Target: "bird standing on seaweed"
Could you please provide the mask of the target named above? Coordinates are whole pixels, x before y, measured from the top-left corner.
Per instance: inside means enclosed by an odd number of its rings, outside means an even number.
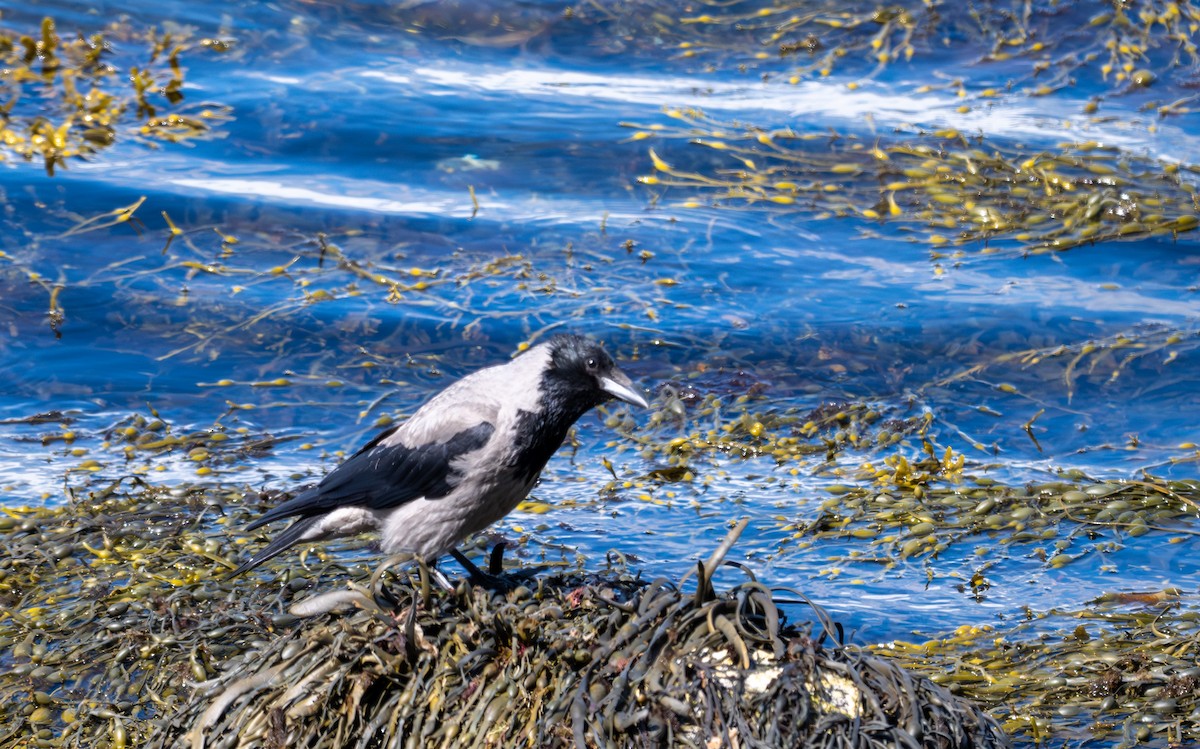
[[[504,364],[478,370],[449,385],[400,425],[382,432],[313,487],[272,509],[247,526],[247,531],[290,516],[297,519],[231,574],[238,575],[278,555],[294,544],[377,530],[381,532],[383,553],[411,552],[431,561],[449,552],[479,581],[487,578],[454,547],[466,537],[484,529],[509,513],[528,495],[552,454],[561,446],[570,427],[587,411],[612,398],[645,408],[649,404],[598,342],[578,335],[557,335]]]

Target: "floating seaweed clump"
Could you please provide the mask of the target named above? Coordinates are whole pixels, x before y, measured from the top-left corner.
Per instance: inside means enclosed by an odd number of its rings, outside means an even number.
[[[709,195],[717,204],[763,204],[814,213],[817,217],[852,216],[889,224],[935,250],[952,245],[1003,243],[1031,252],[1064,250],[1101,241],[1141,237],[1175,237],[1200,225],[1198,200],[1192,175],[1200,173],[1195,167],[1136,157],[1094,142],[1062,143],[1050,151],[994,142],[982,136],[968,137],[953,129],[866,142],[861,137],[765,128],[746,124],[717,122],[695,109],[671,109],[666,115],[685,123],[681,126],[625,124],[637,129],[636,138],[684,139],[729,158],[729,168],[710,162],[693,169],[676,167],[651,149],[650,155],[656,174],[639,178],[644,185],[684,191],[683,207],[700,207],[700,195]]]
[[[873,553],[852,554],[847,561],[861,560],[894,565],[910,557],[934,558],[956,544],[993,538],[1000,544],[1041,544],[1034,555],[1051,568],[1063,567],[1092,552],[1107,532],[1110,543],[1155,532],[1177,535],[1170,542],[1177,543],[1196,533],[1184,526],[1200,514],[1200,483],[1191,480],[1167,481],[1148,477],[1145,481],[1115,481],[1084,484],[1056,483],[1004,486],[987,479],[970,479],[962,476],[962,459],[948,450],[940,457],[927,445],[928,456],[911,462],[899,454],[887,457],[880,465],[865,464],[856,475],[868,485],[856,487],[834,485],[826,488],[836,495],[822,502],[817,518],[788,525],[796,540],[806,545],[822,539],[855,539],[869,543]],[[978,547],[977,553],[990,554],[988,547]]]
[[[942,387],[960,382],[980,379],[991,371],[1002,370],[1025,372],[1037,370],[1042,373],[1042,378],[1060,382],[1067,404],[1071,401],[1081,384],[1089,379],[1098,384],[1110,383],[1130,374],[1135,365],[1149,362],[1154,369],[1147,373],[1132,373],[1133,379],[1152,380],[1155,388],[1161,388],[1167,376],[1166,368],[1180,360],[1181,355],[1190,355],[1200,350],[1200,329],[1194,326],[1170,326],[1144,324],[1135,328],[1110,335],[1076,342],[1026,347],[994,355],[974,365],[939,380],[929,387]],[[1018,394],[1018,388],[1002,383],[997,387],[1003,392]]]
[[[199,48],[223,51],[229,43],[211,39],[195,40],[186,32],[133,31],[125,22],[114,22],[105,32],[68,39],[61,37],[53,19],[46,17],[38,34],[28,35],[0,28],[0,101],[0,158],[6,150],[28,160],[41,159],[48,174],[67,166],[69,159],[86,157],[112,145],[121,137],[135,137],[168,142],[176,142],[209,135],[215,125],[230,119],[229,108],[217,105],[182,106],[184,75],[181,54]],[[120,57],[114,48],[124,42],[134,42],[147,46],[147,57],[127,70],[117,68]]]
[[[780,465],[801,462],[810,457],[832,459],[848,451],[880,449],[895,445],[910,436],[924,436],[932,423],[932,417],[899,415],[896,408],[867,402],[829,401],[814,409],[792,408],[781,411],[757,410],[753,397],[742,395],[726,400],[713,392],[702,396],[690,388],[671,385],[665,389],[662,408],[650,417],[644,432],[656,435],[655,427],[671,425],[677,420],[690,430],[691,434],[659,442],[657,436],[630,435],[642,444],[645,457],[660,459],[671,467],[687,467],[696,457],[722,455],[744,458],[769,457]],[[620,417],[611,416],[607,425],[615,429],[627,426]]]
[[[925,678],[914,678],[890,662],[826,640],[835,627],[816,609],[822,628],[787,623],[770,589],[752,579],[718,594],[708,582],[744,523],[698,569],[693,593],[663,579],[647,583],[619,565],[595,574],[565,573],[531,579],[528,571],[512,573],[513,590],[495,595],[461,585],[451,593],[430,587],[422,566],[398,576],[385,564],[369,584],[293,601],[304,590],[333,588],[351,572],[322,553],[290,567],[271,585],[225,578],[236,554],[221,510],[241,501],[237,492],[208,489],[169,491],[142,485],[140,490],[88,496],[63,507],[5,511],[0,521],[0,747],[247,746],[391,746],[401,738],[415,745],[592,746],[608,745],[767,746],[856,746],[1007,747],[1007,739],[989,717]],[[356,604],[353,613],[326,613],[336,601]]]
[[[673,46],[682,60],[699,62],[712,70],[733,67],[798,82],[812,76],[828,76],[836,72],[874,77],[893,65],[959,53],[958,77],[949,84],[964,98],[972,94],[986,100],[1012,91],[1039,97],[1075,84],[1074,78],[1106,81],[1117,93],[1145,88],[1167,75],[1188,82],[1200,68],[1200,6],[1186,0],[1146,0],[1074,5],[1045,0],[1041,2],[992,0],[969,4],[939,0],[877,1],[705,0],[690,4],[687,12],[631,13],[628,19],[609,9],[582,14],[617,22],[635,47],[640,39],[653,39],[654,46]],[[1194,96],[1162,106],[1161,114],[1185,113]]]
[[[893,658],[955,692],[990,706],[1009,733],[1042,742],[1051,736],[1074,745],[1110,746],[1118,735],[1124,748],[1152,740],[1171,746],[1188,746],[1200,741],[1200,672],[1195,655],[1200,646],[1200,620],[1194,606],[1195,595],[1175,588],[1155,591],[1104,594],[1082,611],[1048,611],[1010,628],[964,626],[952,633],[922,642],[892,642],[872,648],[873,652]],[[1059,629],[1047,631],[1057,621]]]

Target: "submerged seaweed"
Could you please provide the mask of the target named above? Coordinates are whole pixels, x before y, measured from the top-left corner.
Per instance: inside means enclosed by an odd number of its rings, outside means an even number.
[[[0,160],[6,150],[28,160],[40,159],[50,176],[74,159],[88,157],[127,137],[149,141],[176,142],[211,135],[215,127],[230,118],[230,108],[214,104],[185,105],[183,53],[201,49],[224,51],[229,43],[213,39],[196,39],[188,29],[137,29],[127,21],[112,22],[102,33],[63,38],[53,18],[46,17],[37,33],[27,34],[0,27]],[[144,57],[133,62],[117,51],[125,42],[145,48]]]
[[[718,204],[762,204],[777,210],[807,212],[818,218],[849,215],[887,224],[941,253],[953,245],[1016,247],[1028,253],[1063,250],[1110,240],[1158,236],[1175,237],[1200,225],[1195,178],[1197,168],[1129,154],[1095,142],[1064,142],[1050,149],[1002,142],[981,135],[969,136],[952,129],[881,136],[872,141],[831,132],[818,133],[715,120],[697,110],[668,109],[666,115],[683,123],[679,126],[625,123],[636,130],[635,139],[683,139],[717,153],[696,167],[677,167],[651,149],[649,153],[656,174],[640,177],[642,183],[672,196],[683,189],[682,207],[700,207],[696,196],[709,196]]]
[[[952,89],[963,101],[982,102],[1005,96],[1045,96],[1074,86],[1077,79],[1105,81],[1111,89],[1104,97],[1144,92],[1162,79],[1188,83],[1200,68],[1199,6],[1187,0],[1117,0],[1088,4],[1002,0],[962,3],[945,0],[854,0],[700,0],[683,7],[659,4],[649,13],[643,2],[587,3],[570,16],[616,32],[608,44],[627,53],[660,54],[663,48],[674,51],[678,63],[706,71],[733,70],[796,82],[839,74],[867,79],[882,78],[913,63],[950,59],[957,62],[938,87]],[[1150,101],[1161,116],[1190,113],[1194,95],[1168,102]],[[1102,95],[1087,106],[1092,113]],[[935,87],[922,85],[918,93]]]
[[[954,474],[962,471],[935,454],[918,461],[890,460],[877,468],[868,464],[859,475],[874,484],[860,487],[830,486],[835,495],[821,504],[818,517],[786,526],[798,542],[808,545],[820,539],[841,538],[869,542],[869,549],[853,552],[845,561],[865,561],[890,567],[909,557],[935,558],[953,545],[995,539],[1000,546],[1015,544],[1041,545],[1033,554],[1050,568],[1067,566],[1107,542],[1114,551],[1126,537],[1138,538],[1153,531],[1175,535],[1174,544],[1196,533],[1185,524],[1200,514],[1200,483],[1193,481],[1115,481],[1080,485],[1061,482],[1004,487],[987,480],[967,481]],[[991,553],[986,547],[977,553]]]

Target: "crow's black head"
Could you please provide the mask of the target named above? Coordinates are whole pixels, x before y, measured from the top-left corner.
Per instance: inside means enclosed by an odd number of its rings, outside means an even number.
[[[549,354],[539,378],[539,407],[535,412],[521,412],[514,442],[513,464],[518,476],[525,480],[533,480],[562,443],[572,424],[590,409],[614,397],[642,407],[649,407],[627,376],[617,368],[612,358],[597,341],[576,335],[557,335],[545,343]]]
[[[589,409],[613,398],[645,408],[649,406],[643,396],[636,390],[628,376],[623,373],[600,343],[589,338],[575,335],[559,335],[549,340],[550,352],[549,366],[542,378],[544,397],[559,401],[566,412],[574,414],[576,418]]]

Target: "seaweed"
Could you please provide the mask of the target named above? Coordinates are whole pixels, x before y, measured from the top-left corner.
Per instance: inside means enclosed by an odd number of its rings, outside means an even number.
[[[1030,612],[1026,620],[1014,625],[966,627],[919,642],[898,641],[874,646],[871,651],[891,658],[955,692],[986,705],[1002,722],[1006,730],[1041,743],[1053,740],[1073,743],[1128,747],[1157,739],[1175,747],[1195,742],[1200,707],[1195,654],[1200,638],[1193,592],[1170,589],[1108,593],[1090,602],[1086,609]]]
[[[1078,79],[1101,81],[1109,87],[1085,106],[1085,113],[1094,113],[1103,98],[1145,93],[1162,79],[1188,82],[1200,68],[1197,32],[1200,8],[1190,1],[1146,0],[1114,0],[1090,5],[1004,0],[962,3],[933,0],[886,2],[855,2],[775,0],[700,0],[683,11],[669,7],[648,15],[640,3],[586,4],[571,17],[617,29],[626,45],[647,55],[673,48],[677,62],[704,71],[738,71],[793,83],[840,75],[851,88],[894,73],[909,63],[954,61],[943,70],[944,82],[912,86],[916,94],[943,88],[953,90],[966,107],[1004,97],[1044,96],[1073,87]],[[1191,113],[1194,95],[1167,102],[1151,101],[1147,106],[1163,116]]]
[[[73,160],[89,158],[127,137],[151,144],[159,142],[175,143],[212,136],[220,124],[231,119],[230,107],[211,103],[185,104],[183,54],[199,50],[225,50],[229,45],[209,39],[196,39],[188,30],[162,31],[152,28],[137,31],[126,21],[113,22],[102,32],[65,39],[52,18],[46,16],[35,35],[0,28],[0,159],[6,151],[28,161],[39,159],[50,176]],[[117,48],[132,41],[145,48],[145,56],[132,64]]]
[[[1094,142],[1062,142],[1054,148],[1030,147],[952,130],[902,132],[869,140],[856,134],[817,133],[715,120],[696,109],[669,109],[665,113],[681,125],[623,123],[636,130],[635,139],[685,140],[714,154],[695,167],[676,167],[652,148],[648,155],[656,173],[638,178],[662,196],[684,193],[677,206],[696,209],[710,203],[722,206],[757,206],[816,218],[853,217],[883,226],[909,241],[929,246],[934,261],[953,261],[954,246],[975,247],[991,253],[1009,247],[1024,254],[1060,251],[1116,240],[1152,237],[1175,238],[1200,226],[1194,166],[1137,156]]]
[[[771,589],[752,577],[724,592],[713,589],[711,578],[747,523],[741,521],[707,560],[697,562],[694,587],[659,578],[647,582],[614,559],[599,572],[578,571],[531,577],[528,570],[513,573],[509,592],[493,593],[460,584],[451,592],[432,586],[427,567],[386,561],[366,584],[330,585],[348,569],[324,553],[304,567],[272,565],[272,582],[227,579],[235,544],[224,526],[239,515],[236,492],[166,491],[136,481],[129,491],[97,492],[64,507],[8,511],[0,520],[0,591],[6,613],[0,620],[0,744],[56,747],[191,746],[386,746],[402,740],[426,746],[472,743],[535,746],[661,745],[696,746],[1008,746],[994,721],[941,687],[840,642],[839,629],[818,606],[811,609],[817,625],[788,623]],[[302,592],[325,591],[298,601]]]

